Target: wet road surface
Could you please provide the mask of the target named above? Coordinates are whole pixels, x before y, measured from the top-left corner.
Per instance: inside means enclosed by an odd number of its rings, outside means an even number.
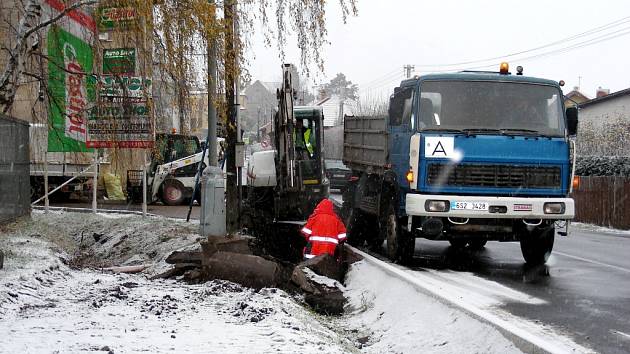
[[[460,272],[468,272],[543,300],[546,304],[506,303],[503,308],[514,315],[549,325],[568,335],[578,343],[602,353],[630,353],[630,233],[603,232],[599,229],[586,226],[574,226],[569,237],[556,236],[554,251],[546,266],[529,267],[524,264],[518,243],[489,242],[482,251],[455,250],[446,242],[435,242],[416,239],[416,253],[411,268],[422,269],[447,269]]]

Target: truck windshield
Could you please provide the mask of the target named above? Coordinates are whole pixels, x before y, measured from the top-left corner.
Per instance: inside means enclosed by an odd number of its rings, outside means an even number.
[[[564,126],[560,91],[556,87],[539,84],[508,82],[476,81],[423,81],[420,87],[419,116],[419,130],[459,130],[474,133],[492,133],[555,136],[564,136]]]

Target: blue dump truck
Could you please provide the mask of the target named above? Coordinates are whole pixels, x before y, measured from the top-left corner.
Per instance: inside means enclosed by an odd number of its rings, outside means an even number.
[[[379,250],[387,240],[386,253],[391,260],[403,263],[411,259],[415,249],[415,237],[449,242],[453,248],[481,249],[489,241],[519,241],[525,261],[530,264],[542,264],[547,261],[553,247],[555,234],[567,235],[569,221],[574,217],[574,202],[569,196],[575,182],[574,171],[575,158],[574,143],[577,127],[577,109],[564,107],[562,91],[558,82],[522,75],[522,66],[517,68],[517,74],[510,74],[507,63],[502,63],[499,72],[466,72],[428,75],[404,80],[391,96],[387,116],[345,116],[343,161],[352,171],[351,179],[343,196],[343,207],[347,220],[349,242],[354,245],[366,245]]]

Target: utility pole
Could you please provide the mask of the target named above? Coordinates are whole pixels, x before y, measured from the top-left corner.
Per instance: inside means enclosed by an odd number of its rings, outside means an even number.
[[[217,153],[217,133],[216,129],[217,123],[217,114],[214,99],[215,101],[216,87],[216,77],[217,71],[216,58],[217,52],[215,40],[210,38],[210,34],[208,32],[207,45],[207,62],[208,80],[207,84],[208,88],[208,138],[207,136],[209,153],[208,157],[210,166],[218,166]],[[215,0],[209,0],[211,5],[215,4]],[[212,18],[216,20],[216,15],[213,13]]]
[[[403,68],[405,71],[406,78],[410,78],[411,76],[412,71],[415,70],[415,66],[413,65],[408,65],[410,64],[403,66]]]
[[[236,159],[237,128],[236,113],[237,106],[235,100],[236,70],[236,59],[234,21],[236,7],[235,0],[224,0],[224,18],[226,38],[225,60],[224,64],[225,74],[225,80],[226,102],[228,107],[226,128],[227,132],[227,147],[226,160],[227,164],[226,169],[227,174],[226,193],[226,225],[228,234],[232,234],[237,230],[239,222]]]
[[[260,142],[260,123],[261,107],[259,106],[257,110],[257,142]]]
[[[178,48],[178,62],[177,75],[179,76],[177,81],[178,103],[178,118],[179,122],[178,133],[189,133],[189,131],[186,127],[186,123],[185,98],[186,89],[185,88],[186,84],[185,79],[184,62],[184,53],[182,48]],[[177,38],[180,44],[182,43],[181,34],[182,36],[183,19],[178,20],[178,30]],[[177,11],[180,11],[180,3],[181,2],[177,1]]]

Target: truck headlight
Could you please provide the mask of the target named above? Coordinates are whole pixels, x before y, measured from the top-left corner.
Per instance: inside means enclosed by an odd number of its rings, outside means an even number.
[[[544,213],[547,214],[563,214],[565,211],[565,203],[563,202],[550,202],[544,204]]]
[[[448,201],[442,200],[427,200],[425,203],[425,210],[429,212],[445,212],[449,211],[450,204]]]

